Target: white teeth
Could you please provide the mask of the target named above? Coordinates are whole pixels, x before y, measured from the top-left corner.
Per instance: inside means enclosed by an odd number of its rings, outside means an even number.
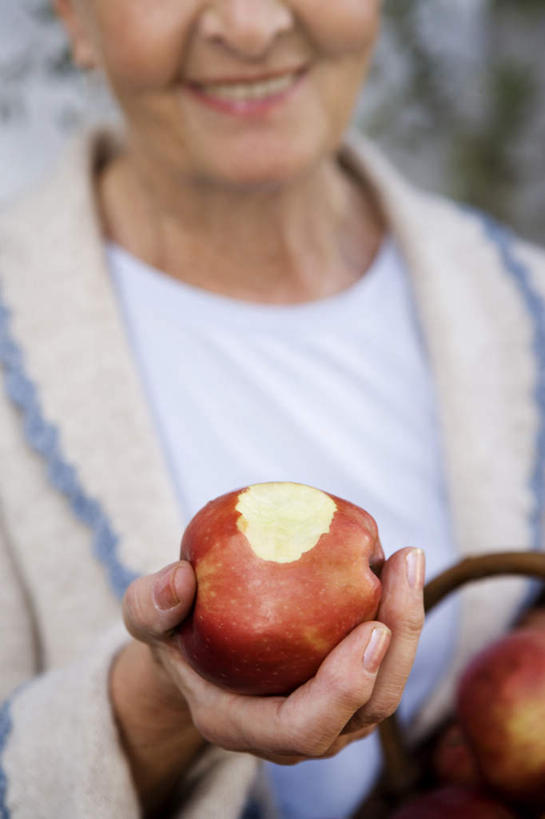
[[[211,84],[202,86],[202,91],[210,96],[214,96],[228,100],[234,100],[239,101],[264,99],[284,91],[293,84],[296,74],[290,74],[285,76],[264,81],[249,83],[223,84]]]

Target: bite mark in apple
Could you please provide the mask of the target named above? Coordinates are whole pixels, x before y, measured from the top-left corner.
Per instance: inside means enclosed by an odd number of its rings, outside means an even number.
[[[237,523],[238,529],[244,534],[254,553],[262,559],[283,563],[295,561],[315,546],[322,535],[328,533],[337,507],[332,498],[321,490],[305,485],[286,482],[271,483],[255,484],[239,494],[236,510],[241,513]]]

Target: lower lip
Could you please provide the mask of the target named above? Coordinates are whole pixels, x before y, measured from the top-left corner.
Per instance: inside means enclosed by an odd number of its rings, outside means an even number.
[[[294,76],[293,82],[284,90],[259,99],[235,100],[230,100],[211,95],[198,86],[188,84],[183,87],[190,93],[192,97],[208,107],[225,114],[241,117],[249,117],[263,115],[280,107],[297,91],[303,80],[306,72],[302,72]]]

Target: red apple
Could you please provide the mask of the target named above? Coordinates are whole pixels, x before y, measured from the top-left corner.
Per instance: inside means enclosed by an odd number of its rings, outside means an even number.
[[[474,752],[483,777],[488,784],[509,799],[525,804],[545,807],[545,631],[521,627],[489,646],[472,661],[463,675],[459,684],[457,709],[459,721]]]
[[[430,792],[407,803],[390,816],[390,819],[462,819],[516,819],[516,815],[507,807],[494,799],[476,789],[450,785]]]
[[[190,522],[182,538],[181,557],[192,563],[198,582],[194,609],[179,630],[180,644],[185,657],[203,677],[226,688],[245,694],[286,694],[313,676],[329,651],[358,624],[376,616],[382,586],[374,570],[384,559],[374,519],[358,506],[317,489],[302,484],[279,482],[258,484],[222,496],[205,505]]]

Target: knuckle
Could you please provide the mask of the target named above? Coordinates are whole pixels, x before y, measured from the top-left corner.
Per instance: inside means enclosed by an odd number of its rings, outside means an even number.
[[[284,738],[281,751],[284,755],[292,757],[301,757],[306,759],[314,755],[313,743],[310,737],[302,734]]]
[[[331,745],[322,753],[317,757],[321,760],[330,759],[337,755],[348,743],[347,741],[343,742],[344,741],[340,740],[336,741]]]
[[[326,752],[329,747],[329,743],[319,742],[311,740],[307,740],[299,743],[296,747],[295,752],[307,759],[315,759],[322,756]]]
[[[393,715],[397,710],[399,702],[396,698],[396,701],[389,704],[383,706],[378,716],[377,723],[384,721]]]
[[[372,716],[368,719],[354,721],[350,720],[342,731],[342,735],[345,736],[346,742],[350,742],[367,737],[374,732],[377,727],[378,723],[372,721]]]
[[[345,725],[342,732],[344,734],[352,733],[363,730],[365,728],[369,727],[373,722],[373,716],[366,713],[361,713],[357,712]]]
[[[366,724],[375,726],[381,723],[391,715],[389,709],[380,706],[371,711],[367,716],[366,720]],[[360,730],[364,726],[360,724],[360,729],[356,728],[355,730]]]
[[[332,743],[331,738],[323,736],[319,736],[308,735],[299,738],[293,742],[290,752],[294,755],[298,755],[310,759],[322,757],[329,751]]]
[[[405,633],[410,638],[416,638],[419,636],[424,624],[425,617],[423,609],[419,607],[419,609],[411,612],[408,616],[405,622]]]
[[[400,698],[397,696],[394,696],[382,701],[371,708],[367,715],[366,723],[378,724],[387,719],[395,713],[398,707]]]

